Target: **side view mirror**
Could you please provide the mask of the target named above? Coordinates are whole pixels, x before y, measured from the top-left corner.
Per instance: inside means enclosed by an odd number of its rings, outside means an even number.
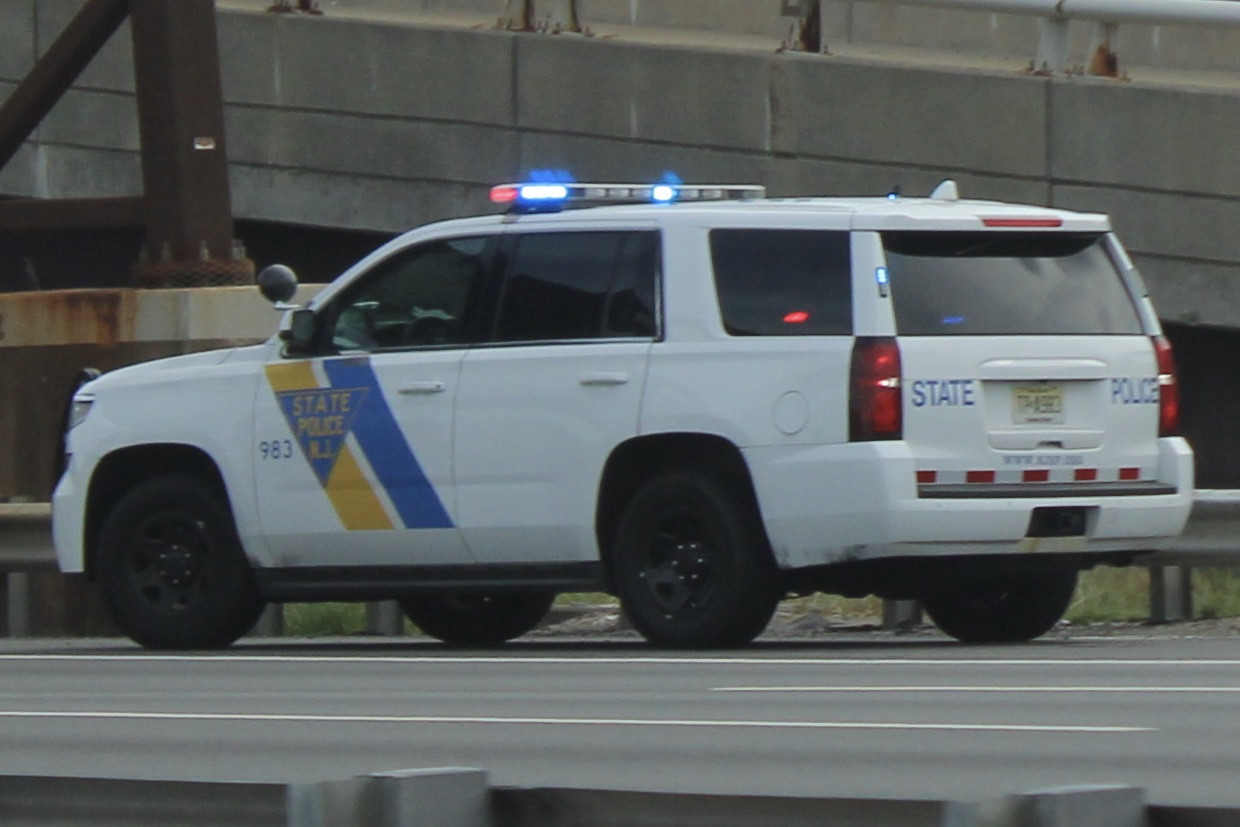
[[[261,294],[280,309],[289,309],[281,306],[286,304],[296,294],[298,283],[296,274],[290,267],[280,264],[275,264],[267,267],[258,273],[256,280]]]
[[[314,311],[305,308],[292,311],[289,321],[289,326],[281,335],[290,353],[307,353],[312,350],[316,336],[316,315]]]

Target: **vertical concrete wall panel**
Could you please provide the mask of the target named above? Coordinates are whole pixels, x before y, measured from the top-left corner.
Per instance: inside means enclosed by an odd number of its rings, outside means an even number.
[[[40,191],[32,194],[47,198],[90,197],[139,194],[143,191],[139,155],[135,152],[91,148],[87,146],[76,146],[43,144],[36,152],[36,174],[42,177]]]
[[[322,111],[341,109],[361,113],[442,119],[460,122],[511,125],[513,119],[512,90],[512,35],[499,32],[443,29],[361,20],[334,20],[325,17],[283,15],[276,18],[278,105]]]
[[[521,134],[519,161],[514,171],[522,173],[539,169],[569,169],[579,181],[657,181],[667,172],[673,172],[686,182],[768,183],[772,159],[760,153],[638,142],[622,139],[535,132]]]
[[[517,39],[518,126],[524,129],[624,138],[711,148],[730,148],[765,151],[769,148],[768,72],[773,56],[748,53],[711,52],[582,38],[525,36]]]
[[[416,119],[375,118],[344,113],[307,112],[269,108],[232,107],[227,114],[227,127],[230,143],[230,159],[235,163],[268,165],[314,171],[350,173],[362,177],[374,176],[459,182],[487,186],[512,174],[517,164],[517,147],[513,130],[505,127]]]
[[[779,66],[774,97],[774,150],[792,155],[884,163],[896,161],[912,165],[1028,176],[1046,175],[1046,130],[1047,118],[1045,79],[1017,76],[1007,77],[949,70],[938,71],[879,64],[791,56]]]
[[[136,101],[132,95],[113,92],[97,92],[71,88],[40,125],[39,140],[46,143],[136,152],[140,150]]]
[[[134,88],[133,73],[133,51],[129,25],[125,22],[113,35],[78,78],[77,85],[84,88],[102,89],[133,92]],[[39,55],[43,53],[64,30],[83,5],[82,0],[38,0],[36,25]]]
[[[463,183],[415,181],[380,178],[360,178],[352,174],[316,172],[260,166],[233,165],[230,182],[235,213],[287,222],[352,229],[400,232],[434,220],[493,211],[484,188]]]
[[[4,21],[4,25],[0,25],[0,79],[14,81],[24,77],[32,65],[35,57],[33,31],[36,0],[0,0],[0,21]],[[0,95],[8,95],[0,88]]]
[[[1236,136],[1240,135],[1240,98],[1236,88],[1162,87],[1073,78],[1052,83],[1051,174],[1055,179],[1086,184],[1111,184],[1172,191],[1240,195],[1240,166],[1237,162]]]

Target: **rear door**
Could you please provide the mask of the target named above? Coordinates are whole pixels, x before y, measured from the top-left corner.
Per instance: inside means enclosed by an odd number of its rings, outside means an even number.
[[[904,373],[905,438],[915,456],[921,496],[1021,496],[1152,492],[1158,487],[1159,373],[1154,341],[1103,232],[971,231],[903,231],[882,233]]]
[[[653,228],[602,229],[590,225],[514,231],[506,237],[501,259],[506,262],[497,310],[487,342],[469,350],[462,363],[455,421],[454,462],[460,525],[470,549],[479,562],[495,564],[582,562],[598,559],[593,525],[599,485],[605,461],[616,446],[635,435],[652,343],[659,334],[658,288],[659,234]]]

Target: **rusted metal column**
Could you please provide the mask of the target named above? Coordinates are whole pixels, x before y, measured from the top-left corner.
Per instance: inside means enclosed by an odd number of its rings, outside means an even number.
[[[253,280],[253,266],[234,239],[225,142],[214,0],[130,0],[130,7],[148,237],[135,273],[138,286],[167,287],[203,286],[248,283]]]
[[[797,18],[793,23],[788,36],[782,45],[783,51],[800,51],[824,54],[828,52],[823,32],[820,0],[781,0],[781,16]]]
[[[505,7],[499,20],[499,27],[514,31],[540,31],[556,33],[567,32],[589,34],[582,26],[578,0],[558,0],[557,8],[540,19],[537,13],[535,0],[506,0]]]

